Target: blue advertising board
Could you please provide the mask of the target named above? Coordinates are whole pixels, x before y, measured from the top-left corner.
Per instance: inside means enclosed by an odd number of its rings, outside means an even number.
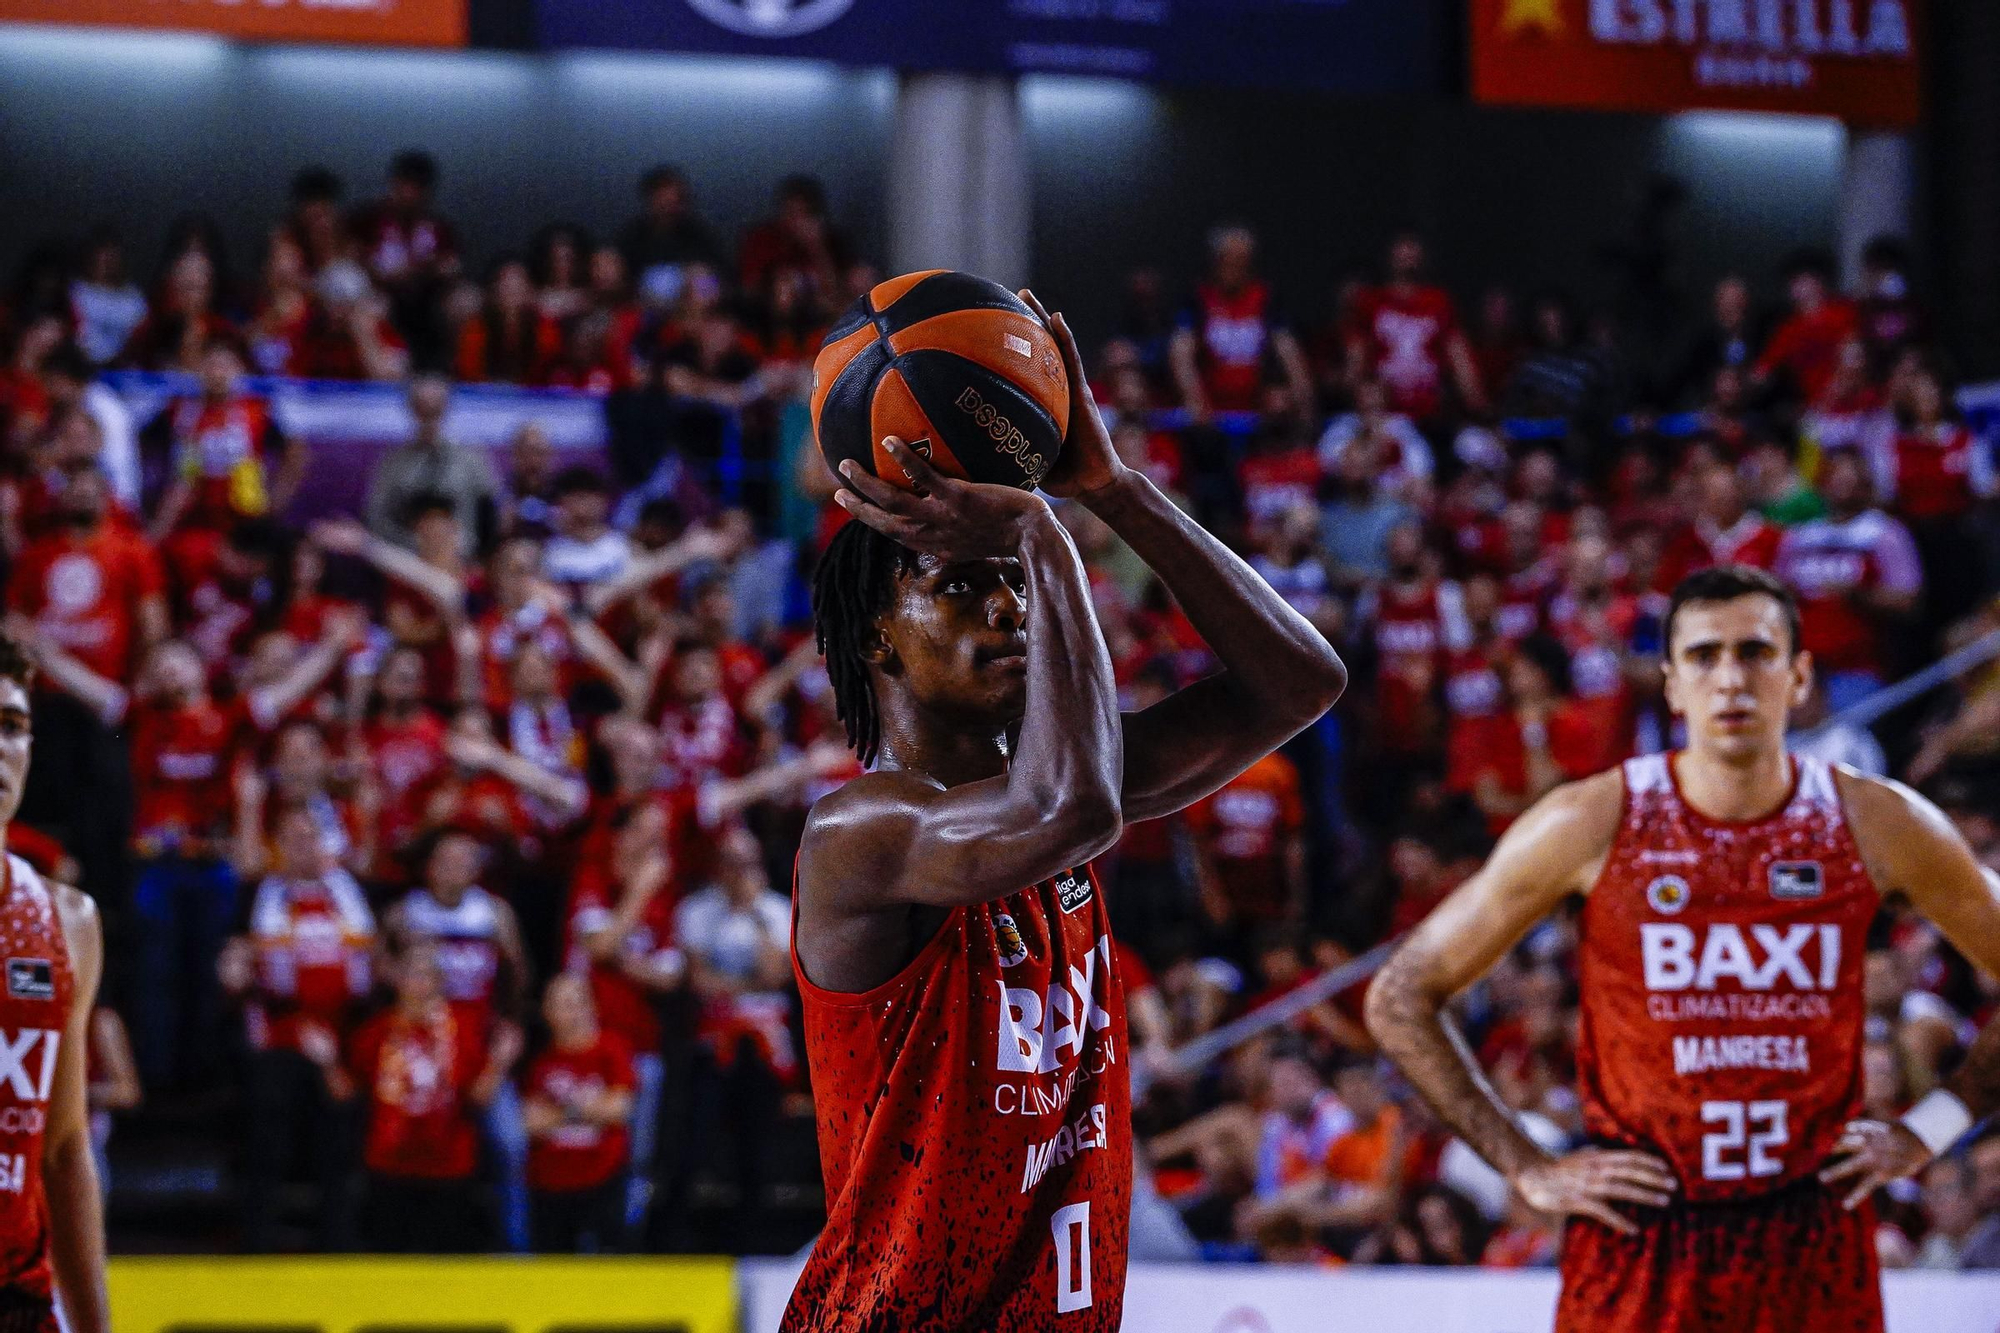
[[[998,72],[1055,72],[1111,76],[1151,82],[1381,92],[1430,90],[1440,66],[1431,20],[1440,7],[1428,0],[617,0],[536,0],[540,38],[544,47],[657,50],[817,59],[863,65]]]

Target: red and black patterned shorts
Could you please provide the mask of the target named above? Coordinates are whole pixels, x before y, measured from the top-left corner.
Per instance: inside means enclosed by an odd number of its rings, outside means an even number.
[[[1638,1235],[1623,1236],[1592,1220],[1572,1218],[1565,1231],[1561,1264],[1563,1283],[1556,1333],[1882,1333],[1884,1326],[1871,1205],[1844,1211],[1838,1195],[1808,1177],[1761,1198],[1740,1202],[1672,1205],[1660,1210],[1622,1210],[1641,1225]]]

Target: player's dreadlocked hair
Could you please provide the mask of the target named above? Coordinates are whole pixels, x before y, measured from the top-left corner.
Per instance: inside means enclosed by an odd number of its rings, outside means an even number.
[[[839,720],[844,724],[847,740],[863,764],[872,764],[880,741],[879,718],[863,652],[872,621],[889,605],[895,576],[914,567],[915,553],[858,520],[845,524],[830,543],[816,570],[813,592],[813,619],[817,645],[825,658]]]
[[[25,690],[31,689],[35,680],[36,670],[32,660],[21,646],[11,637],[0,632],[0,678],[12,679]]]

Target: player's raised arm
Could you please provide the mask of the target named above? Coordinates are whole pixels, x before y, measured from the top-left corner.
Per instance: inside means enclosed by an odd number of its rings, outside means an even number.
[[[1328,711],[1346,686],[1347,668],[1322,635],[1231,550],[1176,507],[1148,478],[1120,463],[1091,395],[1074,337],[1061,315],[1050,317],[1026,291],[1022,298],[1045,320],[1063,351],[1071,392],[1070,429],[1061,455],[1043,489],[1083,505],[1097,515],[1154,570],[1223,665],[1223,670],[1124,720],[1123,818],[1136,821],[1174,812],[1212,792]]]
[[[1904,785],[1841,773],[1840,782],[1858,847],[1881,891],[1902,894],[1975,966],[2000,977],[2000,875],[1982,867],[1949,819],[1930,802]],[[1846,1206],[1855,1207],[1878,1187],[1920,1171],[1980,1121],[2000,1110],[2000,1017],[1988,1022],[1953,1075],[1894,1124],[1863,1119],[1849,1124],[1835,1148],[1835,1160],[1821,1174],[1823,1180],[1847,1186]]]
[[[920,489],[909,493],[847,464],[839,500],[858,519],[919,555],[917,566],[898,578],[894,595],[906,600],[892,636],[886,613],[865,624],[861,655],[875,672],[916,676],[930,656],[970,653],[985,673],[1018,669],[1025,675],[1025,713],[1004,772],[965,782],[958,774],[893,766],[855,780],[815,806],[801,852],[802,883],[811,882],[837,913],[869,912],[900,903],[951,906],[988,901],[1081,865],[1114,844],[1122,830],[1118,802],[1122,765],[1115,683],[1081,559],[1045,501],[1030,492],[945,478],[898,440],[888,448]],[[914,744],[929,712],[903,708],[900,691],[878,716],[884,758]],[[983,744],[982,765],[994,744],[990,735],[961,743],[968,757]],[[1014,687],[995,678],[995,691]]]
[[[1622,779],[1616,770],[1558,788],[1511,825],[1485,866],[1432,912],[1394,954],[1370,987],[1366,1011],[1367,1026],[1383,1049],[1447,1124],[1519,1189],[1528,1202],[1547,1213],[1586,1215],[1624,1233],[1636,1228],[1613,1208],[1615,1202],[1664,1205],[1676,1183],[1664,1162],[1643,1152],[1584,1149],[1557,1160],[1528,1137],[1485,1077],[1445,1008],[1452,998],[1478,979],[1569,893],[1584,891],[1615,837],[1621,813]]]

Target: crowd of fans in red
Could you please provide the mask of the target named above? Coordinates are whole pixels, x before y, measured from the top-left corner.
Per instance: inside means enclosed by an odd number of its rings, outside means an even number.
[[[78,877],[106,908],[116,961],[97,1054],[101,1106],[225,1091],[244,1117],[237,1171],[246,1248],[299,1244],[284,1184],[309,1157],[319,1206],[309,1244],[331,1248],[679,1248],[757,1244],[775,1126],[807,1104],[790,983],[787,873],[809,804],[855,772],[807,626],[804,589],[816,551],[840,520],[798,404],[820,328],[877,276],[834,227],[815,181],[783,182],[773,216],[726,246],[671,167],[643,178],[640,213],[609,243],[555,224],[471,283],[424,154],[397,157],[384,198],[350,210],[331,172],[301,171],[252,284],[240,285],[212,223],[176,224],[152,286],[134,284],[112,231],[28,258],[0,315],[7,627],[41,663],[37,759],[16,848]],[[1771,567],[1798,591],[1821,679],[1805,727],[1963,640],[1991,627],[2000,523],[1990,442],[1963,424],[1898,244],[1877,242],[1852,294],[1806,254],[1771,289],[1731,276],[1671,356],[1631,354],[1616,320],[1495,286],[1464,321],[1408,234],[1316,324],[1288,324],[1244,228],[1223,228],[1184,308],[1141,272],[1093,372],[1119,450],[1231,542],[1347,655],[1358,682],[1334,714],[1183,816],[1132,827],[1106,869],[1146,1091],[1136,1121],[1154,1175],[1141,1251],[1308,1262],[1549,1264],[1558,1234],[1436,1125],[1373,1056],[1352,991],[1192,1072],[1166,1052],[1414,922],[1476,866],[1494,834],[1554,785],[1674,740],[1656,688],[1663,595],[1686,572],[1724,561]],[[1922,924],[1885,908],[1869,962],[1868,1107],[1891,1114],[1934,1084],[2000,994]],[[1573,927],[1552,919],[1466,1000],[1464,1020],[1498,1086],[1552,1145],[1575,1134]],[[1836,722],[1799,743],[1925,784],[2000,866],[2000,679],[1983,672],[1873,730]],[[413,435],[375,465],[362,514],[310,517],[306,451],[243,380],[248,373],[405,381]],[[1086,514],[1071,513],[1124,692],[1135,709],[1202,674],[1208,653],[1144,567]],[[2000,1266],[2000,1138],[1990,1137],[1886,1202],[1882,1253],[1895,1263]],[[561,463],[523,402],[521,431],[502,458],[452,442],[453,381],[565,387],[602,395],[612,448],[602,467]],[[104,367],[186,372],[179,396],[143,423],[97,375]],[[737,1204],[719,1231],[689,1233],[688,1192],[701,1175],[727,1178]],[[722,486],[724,443],[766,467],[761,491]]]

